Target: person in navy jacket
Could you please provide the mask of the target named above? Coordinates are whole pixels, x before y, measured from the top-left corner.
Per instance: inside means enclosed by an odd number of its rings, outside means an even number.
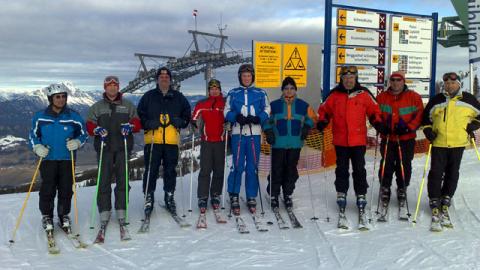
[[[45,230],[53,230],[54,199],[58,190],[57,211],[60,226],[70,228],[70,220],[69,215],[71,207],[72,189],[72,176],[71,151],[75,152],[87,141],[87,134],[84,121],[80,115],[75,111],[67,107],[67,97],[68,89],[65,85],[61,84],[52,84],[46,88],[46,93],[48,97],[49,105],[45,110],[40,111],[35,114],[32,120],[32,127],[29,137],[29,143],[34,153],[42,159],[40,167],[40,172],[42,180],[39,195],[39,206],[42,216],[42,224]]]
[[[255,75],[252,64],[242,64],[238,71],[238,78],[241,86],[233,89],[228,93],[224,112],[226,121],[232,123],[232,136],[231,145],[233,160],[233,168],[230,173],[228,179],[228,190],[230,198],[232,212],[236,215],[240,215],[239,195],[242,175],[245,170],[245,186],[247,202],[247,206],[253,214],[256,210],[256,200],[258,189],[258,166],[260,150],[261,128],[261,124],[269,118],[270,110],[270,104],[266,92],[253,86]]]

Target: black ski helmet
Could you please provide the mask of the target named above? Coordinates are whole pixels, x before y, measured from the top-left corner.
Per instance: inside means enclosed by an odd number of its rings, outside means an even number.
[[[238,78],[240,85],[241,85],[245,87],[249,87],[244,85],[243,85],[241,79],[241,74],[246,72],[250,72],[252,75],[252,85],[255,81],[255,72],[252,64],[243,64],[239,67],[238,72]]]

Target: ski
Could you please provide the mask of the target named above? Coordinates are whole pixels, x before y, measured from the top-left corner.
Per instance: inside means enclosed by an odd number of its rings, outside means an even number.
[[[262,232],[267,232],[268,230],[267,226],[262,217],[256,214],[256,212],[251,212],[251,215],[254,223],[257,230],[257,231]]]
[[[186,220],[179,216],[178,215],[176,212],[173,213],[169,211],[166,207],[162,205],[162,206],[170,215],[178,225],[182,228],[190,227],[191,225]]]
[[[218,209],[214,209],[213,212],[217,223],[223,224],[228,222],[226,220],[221,214],[220,209],[216,208]]]
[[[127,227],[125,223],[121,223],[119,224],[120,236],[120,240],[123,241],[127,241],[131,240],[131,237]]]
[[[345,230],[349,230],[348,221],[344,212],[339,212],[338,222],[337,224],[337,228]]]
[[[366,214],[364,210],[363,209],[359,209],[359,219],[358,230],[363,231],[367,231],[369,230],[368,223],[368,219]]]
[[[430,231],[435,232],[440,232],[442,231],[442,227],[440,217],[439,209],[438,208],[434,208],[432,209],[432,213],[431,222]]]
[[[105,240],[106,226],[107,228],[108,223],[105,223],[101,225],[101,228],[100,228],[94,241],[94,244],[103,244]]]
[[[48,253],[54,255],[54,254],[58,254],[60,253],[60,249],[57,247],[56,242],[54,237],[54,233],[53,229],[49,230],[46,230],[47,240]]]
[[[237,229],[238,229],[239,233],[244,234],[248,234],[249,232],[249,231],[242,217],[238,215],[239,216],[235,216],[235,220]]]
[[[137,233],[140,234],[146,233],[149,232],[150,218],[150,214],[146,214],[144,219],[142,221],[140,228]]]
[[[70,227],[62,227],[60,224],[59,226],[62,230],[66,234],[67,238],[75,248],[87,248],[88,245],[87,244],[82,242],[79,234],[73,234]]]
[[[205,212],[204,213],[200,213],[197,223],[196,228],[199,229],[206,229],[207,227],[206,215]]]
[[[442,227],[448,228],[452,229],[453,228],[453,224],[452,223],[448,212],[448,208],[444,209],[442,209],[441,218],[440,222]]]
[[[388,214],[388,202],[381,202],[379,210],[378,215],[377,221],[380,222],[387,222]]]
[[[278,207],[272,209],[273,212],[277,221],[277,223],[279,227],[279,229],[289,229],[289,227],[281,215]]]
[[[291,208],[287,208],[287,213],[290,220],[293,228],[304,228],[298,220],[296,216]]]

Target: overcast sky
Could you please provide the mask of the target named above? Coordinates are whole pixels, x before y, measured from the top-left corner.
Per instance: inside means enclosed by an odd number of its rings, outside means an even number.
[[[53,0],[49,1],[27,0],[12,1],[0,0],[0,89],[14,90],[32,90],[44,87],[53,82],[69,80],[81,89],[90,90],[101,89],[104,75],[114,74],[120,76],[122,87],[135,77],[139,67],[139,61],[132,55],[137,52],[175,56],[180,57],[184,55],[192,39],[186,30],[194,28],[192,9],[198,9],[198,31],[216,32],[222,14],[223,23],[228,25],[225,33],[229,36],[228,44],[236,49],[251,50],[251,40],[268,40],[323,43],[324,1],[293,1],[287,0],[265,1],[221,1],[217,0],[199,1],[177,0],[173,1],[141,0],[124,1],[120,0]],[[440,17],[455,15],[455,11],[449,0],[383,0],[336,0],[334,3],[423,14],[438,12]],[[437,69],[438,74],[451,70],[467,70],[468,50],[464,48],[454,48],[444,49],[439,46]],[[217,77],[224,82],[224,88],[230,88],[236,85],[236,66],[217,70]],[[204,87],[203,74],[183,82],[182,89],[188,92],[197,92]]]

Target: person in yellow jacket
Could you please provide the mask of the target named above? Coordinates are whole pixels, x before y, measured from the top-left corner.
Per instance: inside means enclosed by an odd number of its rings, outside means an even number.
[[[431,160],[431,166],[428,177],[428,189],[429,203],[432,210],[432,231],[438,231],[445,227],[452,227],[448,212],[451,200],[456,190],[459,177],[459,170],[461,161],[465,146],[469,145],[470,141],[469,137],[473,138],[473,132],[480,127],[480,104],[472,94],[460,91],[461,85],[461,81],[456,73],[452,72],[443,75],[443,79],[445,87],[445,93],[440,93],[430,99],[425,108],[423,118],[424,133],[427,139],[432,143]]]

